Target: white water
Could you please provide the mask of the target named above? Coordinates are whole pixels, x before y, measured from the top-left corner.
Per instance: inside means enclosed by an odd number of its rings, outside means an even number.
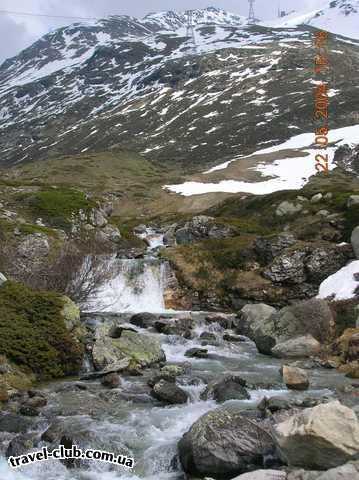
[[[147,312],[160,313],[165,311],[164,295],[165,277],[165,264],[157,260],[145,258],[146,259],[114,259],[113,257],[111,268],[113,272],[113,278],[104,285],[90,302],[86,309],[88,311],[99,311],[116,313],[129,312]]]

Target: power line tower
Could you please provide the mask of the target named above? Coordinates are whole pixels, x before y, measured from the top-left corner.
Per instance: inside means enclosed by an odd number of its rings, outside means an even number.
[[[194,11],[190,10],[186,12],[187,19],[186,30],[186,35],[190,40],[192,47],[195,52],[196,48],[196,40],[194,27],[193,18],[193,12]]]
[[[254,24],[256,21],[254,9],[254,6],[255,0],[248,0],[249,2],[249,8],[248,23],[250,24]]]

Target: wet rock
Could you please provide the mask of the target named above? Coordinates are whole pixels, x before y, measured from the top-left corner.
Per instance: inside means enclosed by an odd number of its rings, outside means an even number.
[[[25,416],[32,417],[40,416],[39,415],[40,413],[38,409],[34,407],[27,405],[22,405],[19,410],[19,414],[20,413]]]
[[[124,331],[128,331],[137,332],[136,328],[131,325],[123,324],[121,325],[115,325],[110,328],[109,335],[112,338],[120,338],[123,332]]]
[[[261,303],[257,304],[249,304],[243,307],[240,313],[240,318],[237,327],[237,332],[254,340],[254,332],[258,326],[276,312],[276,309],[268,305]]]
[[[227,332],[223,334],[223,340],[234,343],[242,342],[246,342],[248,339],[248,338],[242,335],[237,335],[230,333]]]
[[[216,340],[216,335],[214,333],[208,332],[202,332],[199,338],[202,340],[213,341],[215,342]]]
[[[143,313],[139,313],[132,316],[129,322],[134,325],[141,328],[148,328],[152,327],[157,319],[156,315],[149,313],[145,312]]]
[[[214,380],[207,385],[206,389],[202,392],[201,397],[202,400],[206,400],[213,399],[220,403],[222,403],[228,400],[236,399],[238,400],[249,399],[250,395],[246,389],[246,381],[238,376],[232,375],[228,375],[218,380]]]
[[[246,473],[234,478],[233,480],[287,480],[287,476],[286,472],[278,470],[257,470],[257,471]]]
[[[6,459],[12,456],[15,457],[20,456],[26,454],[33,449],[36,445],[38,441],[38,435],[33,433],[28,433],[24,434],[18,435],[11,440],[6,451]]]
[[[257,409],[263,412],[267,411],[268,410],[272,413],[274,413],[283,410],[289,410],[293,408],[293,406],[290,401],[282,397],[274,397],[276,396],[268,398],[264,397],[259,404],[258,403]]]
[[[277,344],[272,348],[271,352],[273,356],[280,358],[297,358],[310,357],[319,353],[321,349],[321,344],[311,335],[305,335],[299,337],[293,338]]]
[[[351,235],[351,244],[353,248],[356,258],[359,259],[359,226],[357,226],[353,231]]]
[[[126,358],[130,359],[132,367],[146,368],[150,366],[166,360],[165,355],[158,340],[151,336],[137,333],[130,331],[123,331],[121,337],[114,339],[108,336],[109,326],[101,325],[96,332],[96,339],[92,351],[92,356],[94,365],[97,370],[101,370],[108,366],[115,364]]]
[[[208,351],[207,349],[197,348],[191,348],[185,352],[185,356],[187,357],[194,358],[208,358]]]
[[[337,401],[326,403],[310,409],[306,409],[274,427],[274,437],[282,459],[291,466],[297,466],[305,469],[324,470],[337,467],[351,460],[357,459],[359,454],[359,422],[354,412]]]
[[[113,389],[114,388],[118,388],[120,384],[120,378],[118,374],[114,373],[110,373],[102,378],[101,382],[103,386]]]
[[[259,258],[264,264],[268,264],[274,260],[278,256],[282,253],[282,251],[296,243],[296,239],[292,234],[284,233],[277,236],[271,237],[259,237],[255,240],[254,247],[257,254]]]
[[[278,312],[263,320],[257,322],[253,337],[259,352],[265,354],[272,354],[272,349],[279,343],[285,342],[290,339],[308,335],[312,335],[318,342],[322,343],[330,337],[331,333],[331,329],[334,324],[333,315],[326,301],[318,299],[313,299],[305,301],[299,302],[288,307],[285,307]]]
[[[103,377],[109,374],[113,373],[117,373],[126,372],[129,368],[131,363],[130,359],[126,357],[122,360],[121,361],[112,363],[100,371],[86,373],[80,377],[80,380],[92,380]]]
[[[43,396],[34,396],[30,398],[24,403],[24,406],[28,406],[34,408],[42,408],[46,406],[47,404],[47,399]]]
[[[178,445],[180,460],[185,473],[194,475],[231,478],[247,470],[249,466],[263,464],[264,457],[268,452],[273,450],[273,443],[270,436],[256,419],[249,418],[237,408],[223,407],[207,413],[198,419],[180,441]]]
[[[206,315],[205,320],[208,324],[218,323],[222,328],[227,329],[231,329],[233,326],[235,321],[235,317],[234,315],[218,313],[212,313]]]
[[[0,432],[19,433],[23,433],[27,432],[30,428],[32,424],[31,420],[22,416],[11,413],[6,413],[1,415],[0,416]]]
[[[282,370],[283,380],[286,385],[288,389],[295,390],[304,390],[308,389],[309,385],[309,380],[308,375],[306,371],[299,368],[285,365]]]
[[[155,322],[154,326],[156,330],[160,333],[168,335],[179,335],[185,338],[191,338],[192,334],[191,331],[193,327],[193,321],[191,317],[181,317],[183,318],[167,319],[162,319]]]
[[[147,230],[147,226],[143,224],[141,224],[134,227],[133,232],[136,234],[146,234]]]
[[[182,404],[187,403],[189,397],[187,393],[173,382],[169,382],[163,379],[156,383],[153,387],[151,394],[156,399],[169,404]]]
[[[298,213],[303,210],[303,205],[299,203],[295,204],[291,202],[287,201],[282,201],[278,206],[276,210],[276,215],[280,217],[285,216],[292,216]]]

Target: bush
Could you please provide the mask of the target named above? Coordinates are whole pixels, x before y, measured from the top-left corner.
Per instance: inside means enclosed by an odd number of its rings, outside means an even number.
[[[63,307],[63,299],[54,293],[35,291],[18,283],[6,282],[0,289],[0,352],[10,360],[20,366],[29,368],[40,380],[44,380],[76,374],[79,370],[82,364],[83,347],[67,331],[61,311]]]

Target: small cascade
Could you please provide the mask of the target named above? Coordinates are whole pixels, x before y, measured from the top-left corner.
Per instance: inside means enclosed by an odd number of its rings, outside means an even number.
[[[161,313],[166,311],[164,296],[166,284],[167,272],[167,263],[158,258],[157,253],[157,249],[163,246],[163,234],[159,233],[152,229],[147,229],[145,232],[138,235],[140,238],[145,239],[148,245],[147,253],[144,257],[139,259],[120,259],[113,256],[104,260],[109,262],[109,269],[111,272],[111,279],[99,289],[95,296],[90,301],[86,307],[86,311],[96,311],[116,313],[124,313],[128,312],[135,313],[146,311],[152,313]]]
[[[165,311],[164,296],[165,270],[165,264],[157,259],[146,258],[142,259],[112,259],[113,278],[109,281],[97,292],[96,296],[90,303],[87,310],[117,313],[128,312],[139,312],[144,311],[158,313]]]

